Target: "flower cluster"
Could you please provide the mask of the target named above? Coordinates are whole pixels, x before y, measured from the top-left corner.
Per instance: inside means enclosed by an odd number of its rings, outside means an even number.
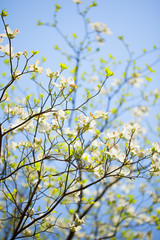
[[[58,84],[54,82],[52,84],[56,87],[61,91],[68,87],[75,88],[77,87],[73,78],[73,77],[66,78],[62,75],[60,75],[60,83]]]
[[[84,219],[82,218],[81,220],[78,215],[78,214],[75,215],[75,219],[70,225],[70,231],[75,232],[75,231],[79,231],[82,227],[80,226],[84,224]]]
[[[103,23],[99,22],[94,22],[96,23],[90,23],[91,26],[93,30],[94,30],[98,33],[110,34],[111,36],[112,33],[110,29]]]
[[[37,61],[36,59],[35,64],[31,64],[29,65],[29,69],[34,72],[36,72],[40,74],[43,72],[43,68],[39,66],[38,66],[40,61],[38,59]]]
[[[132,85],[137,88],[140,88],[140,86],[143,81],[143,80],[140,76],[142,75],[139,73],[133,73],[132,75],[132,79],[131,77],[128,82],[130,86],[131,85]]]

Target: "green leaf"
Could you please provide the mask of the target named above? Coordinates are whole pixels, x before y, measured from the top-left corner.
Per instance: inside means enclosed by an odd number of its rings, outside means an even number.
[[[17,189],[13,189],[13,190],[12,194],[15,195],[17,191]]]
[[[117,112],[117,108],[113,108],[112,110],[112,114],[116,114]]]
[[[152,78],[150,77],[145,76],[145,78],[148,82],[152,82]]]
[[[41,211],[41,206],[38,206],[38,211]]]
[[[60,50],[59,46],[56,44],[54,47],[55,50]]]
[[[37,20],[37,26],[39,26],[43,25],[43,22],[39,20]]]
[[[5,77],[6,76],[6,72],[2,72],[2,77]]]
[[[3,10],[2,10],[0,15],[3,17],[9,16],[8,15],[7,10],[6,12],[4,8]]]
[[[30,99],[31,95],[32,94],[28,95],[27,94],[26,99],[28,101]]]
[[[156,71],[155,70],[151,68],[151,65],[150,67],[147,63],[146,66],[150,72],[155,73]]]
[[[30,52],[34,55],[38,54],[39,53],[41,52],[37,51],[33,51],[33,50]]]
[[[56,9],[56,13],[57,12],[61,9],[61,6],[57,4],[55,5]]]
[[[108,67],[106,68],[105,69],[106,75],[107,77],[112,76],[114,75],[114,71],[112,72]]]
[[[9,64],[9,59],[5,59],[4,62],[5,64]]]
[[[124,40],[124,36],[118,36],[118,39],[122,41]]]
[[[73,214],[74,214],[75,210],[71,209],[70,208],[70,213]]]
[[[40,162],[36,162],[35,164],[35,168],[38,172],[40,169]]]
[[[44,57],[42,57],[41,60],[42,62],[46,62],[44,61],[48,60]]]
[[[87,181],[87,179],[83,179],[82,182],[82,184],[85,184]]]
[[[61,70],[67,69],[69,66],[67,66],[63,63],[61,62],[60,64]]]
[[[74,33],[72,33],[72,35],[76,40],[78,38],[76,34]]]

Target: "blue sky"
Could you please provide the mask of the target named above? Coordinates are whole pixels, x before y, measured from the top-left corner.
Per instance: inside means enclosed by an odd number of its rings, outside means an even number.
[[[76,8],[76,4],[72,2],[72,0],[33,0],[24,1],[18,0],[0,0],[0,8],[3,9],[4,7],[9,14],[7,21],[11,29],[19,28],[20,33],[13,42],[13,46],[16,52],[25,50],[29,51],[33,50],[37,50],[41,53],[36,58],[43,56],[47,58],[47,61],[44,66],[53,69],[53,71],[59,70],[59,62],[64,61],[61,55],[54,51],[54,45],[58,43],[62,47],[67,51],[67,47],[54,29],[43,26],[38,28],[36,25],[36,20],[40,19],[44,22],[52,22],[54,7],[56,3],[62,6],[62,10],[59,11],[58,18],[62,29],[64,33],[70,35],[74,32],[80,37],[81,37],[83,33],[82,20],[77,15]],[[160,46],[160,30],[159,26],[160,18],[159,12],[160,6],[160,0],[106,0],[98,0],[98,7],[92,9],[89,15],[91,22],[100,21],[98,22],[103,22],[110,28],[114,35],[106,35],[106,40],[103,46],[99,48],[102,50],[99,55],[105,58],[110,52],[117,60],[121,60],[125,62],[128,57],[127,51],[116,37],[123,34],[125,37],[125,41],[129,44],[131,49],[137,54],[142,53],[142,49],[152,49],[153,45]],[[86,5],[93,2],[90,0],[83,0],[83,4]],[[155,84],[159,84],[158,75],[155,78]],[[152,56],[150,56],[147,63],[152,62]],[[158,70],[158,64],[155,69]],[[153,55],[153,60],[156,58]]]
[[[134,51],[138,53],[142,48],[150,48],[155,44],[159,44],[160,36],[160,30],[159,26],[160,18],[159,12],[160,6],[160,0],[133,0],[135,1],[127,0],[99,0],[98,7],[92,10],[90,16],[91,21],[98,21],[103,22],[110,28],[113,33],[113,36],[107,36],[104,48],[120,58],[125,52],[122,46],[117,40],[117,35],[124,35],[126,40]],[[36,25],[36,19],[40,19],[45,22],[52,20],[53,11],[55,3],[57,3],[61,5],[63,9],[59,14],[62,25],[67,34],[69,31],[76,32],[78,26],[78,32],[80,26],[75,9],[75,4],[70,0],[30,0],[26,1],[16,0],[0,0],[0,7],[1,9],[5,8],[9,14],[7,20],[11,27],[12,28],[17,28],[20,30],[20,34],[16,39],[16,50],[31,49],[39,50],[42,55],[50,59],[51,52],[58,37],[54,30],[43,27],[38,28]],[[83,0],[84,4],[93,2],[88,0],[87,1]],[[65,21],[65,27],[63,26]]]

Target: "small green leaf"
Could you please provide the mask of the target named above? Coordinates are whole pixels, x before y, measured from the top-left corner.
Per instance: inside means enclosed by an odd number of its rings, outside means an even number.
[[[31,95],[32,94],[28,95],[27,94],[26,99],[28,101],[30,99]]]
[[[4,62],[5,64],[9,64],[9,59],[5,59]]]
[[[7,10],[6,12],[4,8],[3,10],[2,10],[0,15],[3,17],[9,16],[8,15]]]
[[[38,51],[33,51],[33,50],[30,52],[34,55],[38,54],[40,52]]]
[[[112,114],[116,114],[117,112],[117,108],[113,108],[112,110]]]
[[[42,62],[46,62],[44,61],[48,60],[44,57],[42,57],[41,60]]]
[[[156,71],[155,70],[151,68],[151,65],[150,67],[147,63],[146,66],[150,72],[155,73]]]
[[[2,72],[2,77],[5,77],[6,76],[6,72]]]
[[[152,82],[152,78],[150,77],[145,76],[145,78],[148,82]]]
[[[56,11],[59,11],[61,8],[61,6],[57,4],[55,5],[56,7]]]
[[[73,214],[74,214],[75,211],[72,209],[70,209],[70,213]]]
[[[37,20],[37,26],[39,26],[43,25],[43,22],[39,20]]]
[[[76,34],[74,33],[72,33],[72,35],[76,40],[78,38]]]
[[[82,182],[82,184],[85,184],[87,181],[87,179],[83,179]]]
[[[106,68],[105,69],[106,75],[107,77],[112,76],[114,75],[114,71],[112,72],[108,67]]]
[[[118,39],[122,41],[124,40],[124,36],[118,36]]]
[[[63,63],[61,62],[60,64],[61,70],[67,69],[69,66],[67,66]]]
[[[59,46],[56,44],[54,47],[55,50],[60,50]]]

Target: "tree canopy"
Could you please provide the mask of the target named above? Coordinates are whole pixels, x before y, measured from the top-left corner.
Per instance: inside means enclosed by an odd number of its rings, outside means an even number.
[[[160,134],[160,114],[153,114],[160,104],[158,84],[153,84],[156,73],[154,68],[159,62],[159,47],[155,46],[148,50],[144,49],[136,56],[126,42],[124,36],[118,36],[117,40],[121,42],[128,54],[128,59],[125,63],[116,59],[112,54],[107,55],[105,59],[100,56],[101,48],[105,41],[105,36],[112,35],[112,30],[104,23],[98,22],[92,22],[88,15],[98,4],[95,0],[85,8],[81,0],[73,0],[78,15],[83,21],[84,30],[79,38],[78,31],[66,36],[59,24],[59,12],[64,10],[56,3],[52,22],[37,21],[37,25],[41,27],[51,27],[55,33],[61,37],[67,47],[60,46],[58,42],[54,47],[56,53],[61,54],[63,60],[56,69],[46,68],[47,62],[45,57],[39,58],[37,49],[30,52],[26,50],[15,52],[13,45],[20,33],[18,29],[11,30],[7,18],[8,14],[5,8],[1,12],[1,21],[4,29],[0,36],[1,63],[5,69],[1,69],[0,94],[0,216],[1,239],[9,240],[18,239],[78,239],[94,240],[107,239],[148,239],[152,239],[152,228],[160,229],[160,186],[160,146],[157,140]],[[155,58],[151,63],[147,61],[153,53]]]

